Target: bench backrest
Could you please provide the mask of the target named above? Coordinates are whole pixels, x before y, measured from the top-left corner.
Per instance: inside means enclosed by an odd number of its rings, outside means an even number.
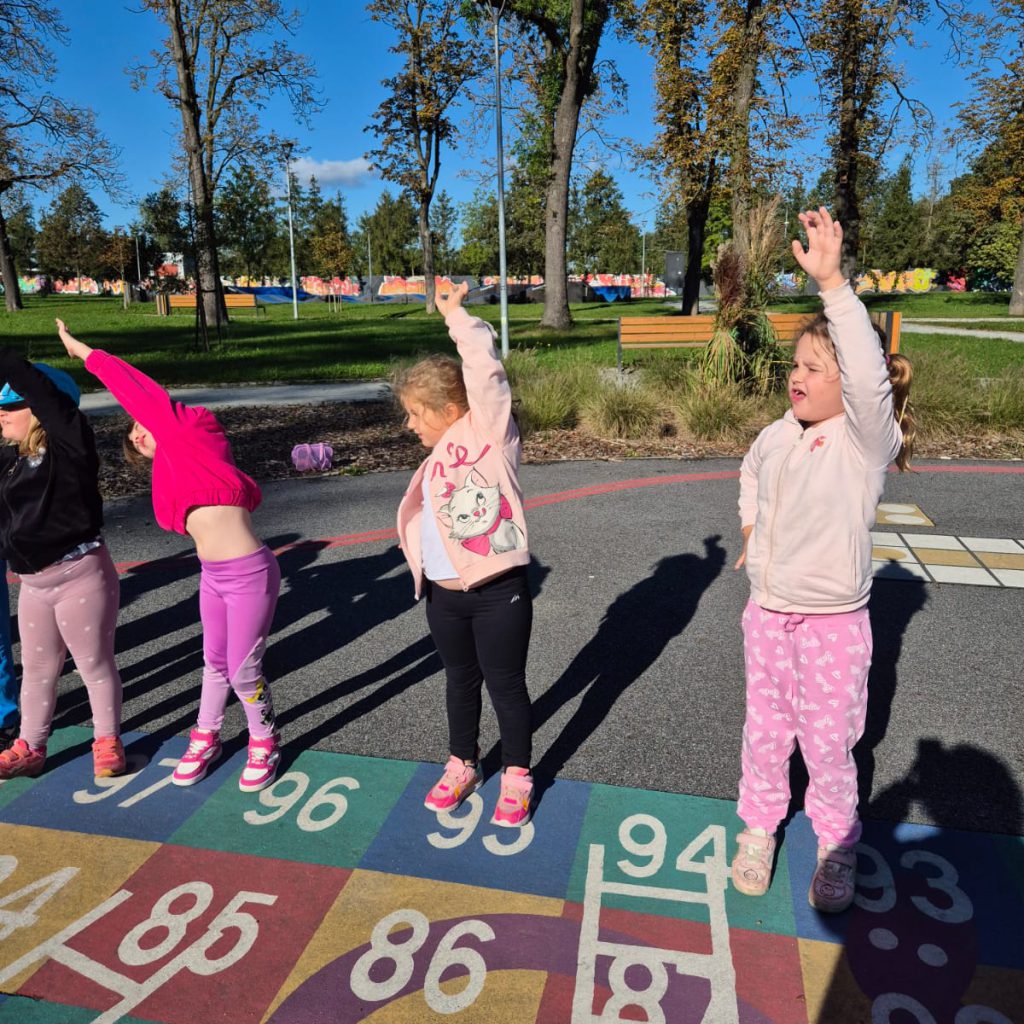
[[[713,332],[715,315],[705,314],[691,316],[625,317],[619,320],[619,350],[625,349],[702,347],[710,341]],[[812,314],[768,312],[767,316],[782,344],[793,344]],[[901,313],[896,311],[871,312],[871,318],[884,329],[889,340],[889,353],[899,351]]]
[[[247,293],[226,293],[224,299],[226,308],[251,308],[257,306],[257,298],[255,294]],[[168,296],[170,308],[194,308],[196,303],[196,296],[192,294],[172,294]]]

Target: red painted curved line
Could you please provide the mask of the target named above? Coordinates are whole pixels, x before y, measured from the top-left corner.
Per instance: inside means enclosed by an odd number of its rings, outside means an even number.
[[[529,499],[523,504],[527,510],[582,498],[628,490],[672,484],[735,479],[740,476],[738,471],[716,471],[673,474],[592,485],[544,495]],[[322,549],[397,539],[396,529],[380,529],[326,538],[297,541],[275,549],[275,554],[308,548]],[[1001,466],[942,464],[932,466],[914,467],[913,473],[976,473],[1000,475],[1024,475],[1024,466]],[[161,559],[147,562],[141,561],[115,563],[118,573],[124,573],[131,570],[159,568],[178,563],[181,559]],[[8,583],[17,583],[19,578],[8,573]]]

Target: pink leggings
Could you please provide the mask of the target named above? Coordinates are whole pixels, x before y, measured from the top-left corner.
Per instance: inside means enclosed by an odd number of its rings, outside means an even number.
[[[857,812],[857,772],[851,751],[864,732],[872,639],[867,608],[831,615],[774,613],[749,601],[742,617],[746,670],[746,718],[743,733],[738,813],[748,828],[763,828],[773,834],[786,813],[790,798],[789,760],[797,741],[810,777],[804,805],[820,844],[852,845],[859,839],[861,827]]]
[[[23,671],[21,691],[22,717],[20,737],[32,747],[46,747],[55,706],[56,688],[68,649],[87,689],[96,738],[120,735],[122,684],[114,658],[114,635],[119,605],[119,581],[107,547],[103,545],[72,561],[54,564],[35,574],[22,575],[18,606]]]
[[[279,593],[280,569],[273,553],[265,545],[250,555],[218,562],[203,561],[201,565],[200,606],[204,647],[204,668],[198,720],[199,729],[220,732],[228,699],[232,688],[242,703],[251,737],[261,739],[275,735],[276,725],[270,691],[262,675],[262,661]]]

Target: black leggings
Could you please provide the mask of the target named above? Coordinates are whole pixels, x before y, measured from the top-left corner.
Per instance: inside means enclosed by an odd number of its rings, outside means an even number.
[[[532,603],[525,567],[519,567],[470,591],[454,591],[426,582],[426,613],[430,631],[447,673],[446,697],[450,753],[463,760],[476,760],[481,710],[481,684],[485,681],[497,716],[501,741],[503,766],[530,767],[532,732],[530,700],[526,685],[525,672],[532,622]]]

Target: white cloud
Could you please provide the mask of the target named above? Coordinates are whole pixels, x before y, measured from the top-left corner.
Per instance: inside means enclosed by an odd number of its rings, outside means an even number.
[[[321,187],[347,186],[352,187],[366,184],[373,177],[370,162],[363,157],[347,160],[317,160],[306,157],[299,157],[292,162],[292,169],[301,183],[308,184],[310,177],[315,176]]]

